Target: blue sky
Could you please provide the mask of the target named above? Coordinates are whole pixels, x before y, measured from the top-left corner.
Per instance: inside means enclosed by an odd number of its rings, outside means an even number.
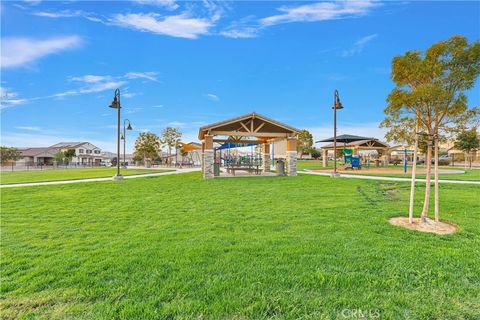
[[[360,1],[338,2],[292,1],[234,1],[230,2],[157,0],[153,1],[139,0],[135,1],[10,1],[1,3],[1,96],[1,144],[19,146],[46,146],[61,141],[89,141],[112,152],[115,148],[116,110],[107,108],[117,87],[121,88],[123,118],[130,119],[135,130],[131,133],[127,149],[131,150],[135,136],[141,131],[160,133],[165,126],[179,127],[187,141],[196,139],[199,126],[249,112],[255,111],[296,127],[311,129],[316,139],[332,136],[332,103],[334,90],[338,89],[345,109],[339,111],[338,130],[342,133],[383,136],[378,124],[383,118],[385,100],[393,85],[389,77],[391,58],[412,49],[425,49],[436,42],[457,34],[465,36],[472,42],[480,38],[480,5],[479,1],[463,2],[394,2]],[[471,106],[480,104],[478,84],[468,95]]]

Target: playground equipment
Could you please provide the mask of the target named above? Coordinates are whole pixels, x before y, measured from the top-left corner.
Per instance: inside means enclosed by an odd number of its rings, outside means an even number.
[[[408,153],[414,153],[414,150],[409,150],[405,148],[404,149],[394,150],[392,151],[401,152],[404,154],[403,165],[404,173],[408,172],[407,171],[408,155]],[[394,164],[396,164],[395,162]]]
[[[236,171],[243,171],[252,172],[258,175],[260,172],[260,168],[262,164],[262,158],[261,153],[258,152],[260,148],[256,148],[257,143],[242,143],[224,142],[220,147],[214,148],[214,159],[216,159],[215,166],[219,169],[214,171],[216,177],[220,172],[219,168],[221,164],[226,168],[227,173],[235,175]],[[240,148],[242,147],[250,147],[250,152],[245,155],[236,154],[232,156],[231,148]],[[227,154],[222,157],[222,150],[225,150],[226,148]],[[217,156],[217,152],[219,152],[218,158]]]
[[[344,157],[344,168],[345,170],[350,169],[361,169],[361,162],[359,157],[357,156],[353,156],[353,150],[351,149],[345,149],[347,148],[343,149]]]

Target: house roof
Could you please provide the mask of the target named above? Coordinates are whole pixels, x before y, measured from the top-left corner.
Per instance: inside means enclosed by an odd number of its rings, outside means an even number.
[[[298,134],[301,130],[295,128],[262,115],[254,112],[246,114],[222,121],[203,126],[199,130],[199,139],[203,140],[205,135],[209,132],[236,132],[243,135],[248,134],[251,136],[255,136],[255,134],[265,134],[270,133],[279,134],[279,133],[286,134]],[[254,131],[249,131],[247,125],[250,125]]]
[[[34,148],[29,148],[19,149],[20,152],[22,156],[27,157],[33,157],[38,156],[43,154],[46,155],[52,156],[55,154],[55,150],[53,150],[50,148],[41,147],[38,147]]]
[[[90,142],[61,142],[54,145],[50,146],[50,148],[76,148],[88,143],[91,144]],[[98,149],[95,145],[94,147]]]

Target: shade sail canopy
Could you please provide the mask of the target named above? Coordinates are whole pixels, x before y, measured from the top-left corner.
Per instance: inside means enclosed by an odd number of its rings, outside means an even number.
[[[228,142],[223,144],[219,147],[215,149],[220,150],[226,149],[233,148],[245,147],[254,146],[258,145],[256,144],[258,143],[232,143]]]
[[[178,143],[183,152],[188,152],[197,150],[201,150],[201,146],[197,144],[189,143],[189,144],[181,142]]]
[[[347,143],[364,140],[377,140],[377,139],[369,137],[358,136],[354,135],[344,134],[345,135],[340,135],[336,137],[336,141],[342,143]],[[316,143],[327,142],[334,142],[334,138],[332,136],[332,138],[316,141]]]

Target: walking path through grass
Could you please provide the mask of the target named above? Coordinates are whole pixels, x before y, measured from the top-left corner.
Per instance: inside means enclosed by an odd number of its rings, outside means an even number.
[[[13,180],[14,177],[9,177],[7,184],[4,184],[3,172],[2,176],[0,188],[7,188],[24,187],[44,185],[66,184],[77,183],[101,181],[106,181],[111,180],[116,171],[114,169],[113,173],[109,170],[106,172],[101,172],[102,177],[96,178],[83,178],[86,176],[88,177],[88,173],[84,172],[76,172],[76,174],[83,173],[83,176],[76,175],[73,179],[70,175],[64,175],[62,180],[55,180],[55,178],[59,178],[61,176],[48,177],[50,176],[45,177],[37,176],[33,178],[48,179],[47,181],[37,182],[29,182],[25,183],[11,182],[9,181],[22,181],[21,178]],[[122,175],[124,175],[124,179],[131,179],[145,177],[151,177],[174,174],[201,170],[198,168],[189,168],[187,169],[170,170],[148,169],[134,169],[122,170]],[[90,170],[88,169],[71,169],[74,170]],[[107,169],[100,169],[105,171]]]
[[[346,178],[363,179],[372,180],[395,181],[411,181],[411,178],[392,177],[384,176],[363,175],[357,174],[339,174],[339,178]],[[439,179],[440,184],[441,183],[466,184],[480,185],[480,181],[462,180],[445,180]],[[323,172],[304,171],[300,171],[297,173],[316,175],[331,176],[331,173]],[[426,180],[422,179],[416,178],[416,182],[426,182]],[[431,182],[434,183],[433,176]]]

